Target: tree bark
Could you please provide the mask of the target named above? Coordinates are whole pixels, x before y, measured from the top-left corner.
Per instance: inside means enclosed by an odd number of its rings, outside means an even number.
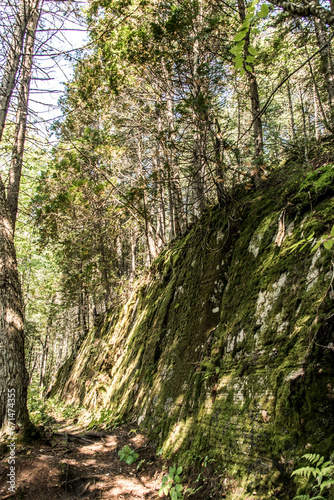
[[[34,4],[31,9],[31,17],[27,26],[27,33],[25,42],[25,46],[21,72],[21,78],[19,90],[18,107],[16,119],[15,140],[12,152],[12,159],[9,174],[9,184],[7,190],[7,200],[12,219],[13,229],[15,231],[18,203],[19,189],[22,169],[28,110],[28,104],[33,58],[35,35],[40,15],[39,0],[35,0]]]
[[[292,137],[295,142],[296,139],[296,129],[295,124],[293,107],[291,91],[289,80],[287,80],[287,86],[288,100],[290,116],[291,125]]]
[[[326,24],[330,26],[334,26],[334,14],[332,5],[331,1],[331,11],[319,5],[317,1],[313,0],[299,4],[292,2],[288,0],[273,0],[270,2],[277,6],[290,13],[294,16],[298,16],[305,17],[313,16],[321,20]]]
[[[11,215],[6,201],[4,184],[0,178],[0,433],[10,433],[17,426],[23,435],[29,432],[31,428],[27,408],[27,389],[29,378],[25,365],[24,352],[24,325],[22,295],[17,266]]]
[[[224,162],[224,143],[218,119],[217,118],[212,126],[217,130],[212,134],[213,138],[215,161],[216,166],[215,171],[215,180],[218,203],[222,206],[226,200],[225,181]]]
[[[12,434],[14,428],[18,429],[23,438],[34,428],[30,422],[27,407],[27,389],[29,378],[25,365],[24,338],[24,318],[21,286],[18,273],[14,240],[14,227],[10,208],[6,198],[5,187],[0,175],[0,434]],[[0,86],[0,141],[2,137],[11,96],[14,88],[27,24],[33,11],[31,9],[33,5],[38,5],[37,0],[30,1],[22,0],[20,6],[2,80]]]
[[[259,115],[260,109],[260,104],[257,81],[254,71],[255,70],[249,71],[245,68],[248,81],[250,96],[253,125],[254,143],[254,156],[255,166],[253,175],[256,186],[260,184],[260,176],[261,166],[263,159],[263,142],[262,121]],[[240,19],[243,22],[246,16],[244,0],[238,0],[238,8]],[[244,52],[245,56],[249,55],[248,48],[250,44],[249,39],[249,31],[245,38]],[[246,64],[252,67],[251,62]]]
[[[8,110],[10,101],[14,87],[19,65],[27,24],[29,17],[30,4],[29,4],[28,0],[21,0],[14,28],[14,31],[9,50],[0,87],[0,141],[1,141],[5,125]]]
[[[333,122],[333,116],[334,94],[334,72],[333,63],[331,55],[331,50],[328,38],[325,27],[321,20],[314,19],[315,30],[318,44],[319,48],[324,47],[320,53],[322,70],[324,77],[327,92],[329,108],[330,112],[330,119],[331,125]]]
[[[299,90],[299,94],[301,106],[302,119],[303,125],[303,132],[304,144],[304,148],[305,158],[308,163],[308,157],[307,138],[307,132],[306,127],[305,110],[303,96],[301,88],[300,83],[298,83]]]
[[[169,143],[164,145],[167,168],[168,182],[169,205],[170,219],[170,238],[177,236],[185,231],[186,224],[180,179],[178,161],[177,161],[175,144],[176,138],[174,108],[172,90],[172,80],[165,67],[164,70],[167,88],[166,93],[166,112],[167,124],[169,132]]]

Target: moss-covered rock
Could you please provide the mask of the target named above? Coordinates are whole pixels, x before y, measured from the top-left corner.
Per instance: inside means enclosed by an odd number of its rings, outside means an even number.
[[[305,176],[301,169],[291,165],[276,174],[263,188],[255,192],[241,191],[225,209],[216,207],[208,210],[183,238],[176,240],[157,258],[146,277],[141,279],[127,303],[107,316],[103,328],[92,330],[84,342],[75,361],[60,372],[54,391],[68,401],[92,407],[99,405],[108,410],[111,419],[136,420],[166,456],[179,455],[178,463],[189,464],[207,455],[213,460],[226,486],[231,481],[229,498],[292,498],[294,489],[290,479],[295,459],[307,450],[327,455],[334,449],[334,379],[332,253],[322,248],[312,254],[310,245],[299,252],[290,252],[290,246],[314,232],[317,237],[329,232],[334,222],[333,169],[331,165]]]

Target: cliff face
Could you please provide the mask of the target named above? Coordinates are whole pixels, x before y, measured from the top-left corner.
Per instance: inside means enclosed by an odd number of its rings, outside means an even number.
[[[213,208],[181,239],[174,241],[155,261],[148,275],[142,279],[124,306],[108,315],[102,327],[91,330],[74,361],[67,363],[60,372],[53,392],[69,401],[100,409],[100,421],[135,420],[168,457],[177,452],[179,463],[193,463],[207,455],[221,468],[227,493],[232,491],[229,485],[239,483],[227,497],[234,498],[258,498],[292,498],[289,480],[295,457],[309,451],[328,455],[334,448],[334,357],[332,268],[331,264],[332,252],[321,247],[313,253],[310,245],[300,252],[291,252],[288,247],[315,231],[317,238],[329,232],[334,222],[334,167],[327,166],[301,177],[301,171],[291,165],[281,171],[260,191],[239,191],[225,209]]]

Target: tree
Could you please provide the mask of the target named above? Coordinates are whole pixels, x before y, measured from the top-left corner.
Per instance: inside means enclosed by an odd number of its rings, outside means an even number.
[[[17,15],[17,19],[0,87],[0,137],[2,137],[10,101],[14,89],[24,38],[26,37],[25,53],[21,77],[21,83],[16,140],[17,146],[17,152],[12,163],[10,188],[7,197],[4,182],[0,176],[0,337],[1,355],[0,372],[0,432],[13,431],[13,421],[24,436],[31,428],[27,407],[27,395],[28,377],[24,357],[24,318],[21,285],[18,274],[14,238],[14,233],[24,141],[27,112],[28,99],[34,40],[39,16],[40,2],[36,0],[22,0]],[[8,396],[13,393],[15,402]]]

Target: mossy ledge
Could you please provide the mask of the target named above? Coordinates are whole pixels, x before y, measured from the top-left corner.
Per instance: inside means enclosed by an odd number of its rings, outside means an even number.
[[[306,175],[301,167],[290,164],[279,171],[258,191],[239,190],[225,208],[211,207],[185,236],[172,242],[154,262],[148,274],[139,281],[128,301],[119,309],[108,314],[102,327],[90,331],[74,361],[67,363],[60,372],[52,393],[60,396],[69,403],[94,408],[111,421],[133,421],[143,428],[166,457],[177,456],[178,463],[193,465],[207,455],[212,459],[228,499],[250,499],[292,498],[296,489],[290,477],[297,458],[308,451],[327,455],[334,450],[334,407],[333,292],[330,286],[333,275],[331,264],[332,252],[321,248],[312,253],[310,245],[300,252],[290,252],[289,247],[312,232],[318,237],[329,232],[334,222],[334,168],[330,164]],[[281,247],[275,243],[279,228],[279,220],[284,221],[285,232]]]

